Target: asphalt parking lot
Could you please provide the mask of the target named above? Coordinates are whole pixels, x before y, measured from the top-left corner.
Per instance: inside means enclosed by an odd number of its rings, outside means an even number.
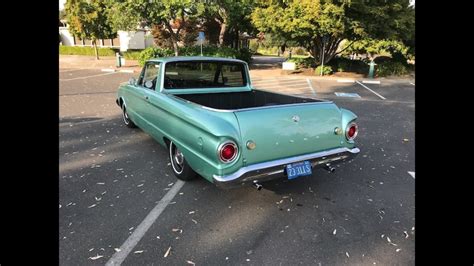
[[[332,100],[340,107],[349,109],[358,115],[359,133],[357,140],[361,153],[354,161],[339,166],[334,174],[321,169],[315,170],[312,176],[264,183],[261,192],[249,187],[230,190],[222,190],[202,179],[180,184],[171,171],[166,150],[140,129],[129,129],[122,124],[120,108],[115,104],[115,93],[119,84],[138,74],[122,73],[109,73],[91,69],[60,69],[60,88],[59,221],[60,265],[103,265],[130,245],[130,238],[136,243],[123,259],[123,265],[224,265],[263,265],[336,265],[344,264],[383,265],[389,264],[414,265],[415,249],[415,194],[414,83],[401,80],[383,80],[380,84],[366,83],[361,80],[333,80],[299,77],[257,77],[252,79],[254,87],[285,93]],[[142,235],[144,221],[158,207],[165,207]]]

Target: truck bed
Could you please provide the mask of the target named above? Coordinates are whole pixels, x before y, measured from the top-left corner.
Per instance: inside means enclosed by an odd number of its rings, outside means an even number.
[[[222,93],[207,93],[174,95],[180,98],[187,100],[191,102],[215,109],[230,110],[250,108],[275,105],[316,102],[321,102],[321,100],[291,96],[259,90],[251,90],[253,91]]]

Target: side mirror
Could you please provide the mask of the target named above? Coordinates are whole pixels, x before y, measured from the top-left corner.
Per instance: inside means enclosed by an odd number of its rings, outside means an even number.
[[[131,85],[135,85],[136,83],[135,77],[134,79],[133,77],[129,79],[128,84]]]
[[[151,89],[153,86],[153,82],[151,81],[146,81],[145,83],[145,87],[149,89]]]

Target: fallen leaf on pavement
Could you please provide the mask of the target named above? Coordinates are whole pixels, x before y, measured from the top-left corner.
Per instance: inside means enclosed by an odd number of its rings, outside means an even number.
[[[96,260],[103,257],[103,255],[98,255],[94,257],[89,257],[89,259],[94,260]]]
[[[170,246],[164,255],[164,259],[165,258],[169,255],[171,248],[171,246]]]

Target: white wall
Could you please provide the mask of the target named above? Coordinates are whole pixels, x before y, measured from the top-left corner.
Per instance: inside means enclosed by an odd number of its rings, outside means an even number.
[[[120,41],[120,51],[126,51],[129,49],[144,49],[146,48],[145,41],[145,32],[143,31],[128,32],[124,31],[118,31],[118,33]]]
[[[60,27],[59,30],[60,35],[61,33],[61,37],[62,45],[69,46],[73,46],[74,44],[74,39],[72,35],[71,35],[66,27]]]

